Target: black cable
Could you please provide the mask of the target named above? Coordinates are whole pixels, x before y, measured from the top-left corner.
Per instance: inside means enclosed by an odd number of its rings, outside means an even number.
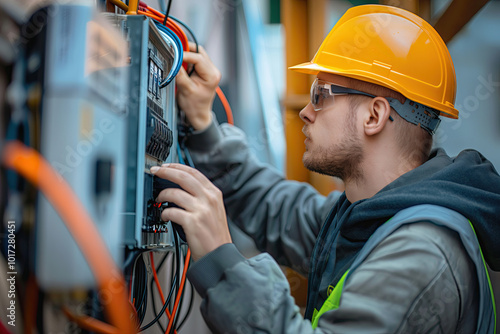
[[[169,18],[170,18],[178,23],[186,30],[187,30],[192,39],[195,44],[196,48],[196,53],[199,53],[199,45],[194,33],[193,32],[189,27],[189,26],[182,21],[172,16],[169,16]],[[193,64],[191,71],[188,74],[190,77],[195,70],[195,67]]]
[[[186,30],[187,30],[191,38],[195,44],[196,46],[196,53],[200,52],[199,51],[199,45],[194,33],[189,27],[189,26],[179,19],[173,16],[170,16],[168,17],[180,24]]]
[[[154,317],[158,316],[156,309],[155,299],[153,294],[154,288],[154,279],[152,279],[150,284],[150,288],[152,301],[153,313],[156,316]],[[156,269],[158,275],[160,270],[169,254],[171,254],[171,252],[168,253],[167,252],[158,265]],[[157,323],[162,333],[165,333],[166,329],[164,329],[160,321],[158,319]]]
[[[188,309],[183,319],[176,330],[179,331],[182,327],[186,321],[188,317],[191,312],[193,304],[194,298],[194,288],[191,282],[189,282],[191,295],[190,296],[190,300],[189,304]]]
[[[142,308],[141,311],[140,324],[141,322],[141,325],[144,320],[146,314],[148,302],[147,285],[147,280],[148,278],[147,271],[145,271],[145,280],[143,283],[144,288],[143,291],[143,295],[144,303]]]
[[[139,270],[137,266],[137,263],[140,257],[142,259],[141,253],[142,254],[149,251],[150,250],[138,250],[131,252],[132,256],[128,256],[125,264],[124,271],[125,271],[128,266],[132,265],[129,276],[127,277],[129,280],[131,276],[132,278],[132,283],[133,281],[134,285],[132,288],[131,302],[136,297],[140,295],[140,289],[136,283],[134,279],[136,275],[135,276],[136,269]],[[138,281],[143,277],[139,275]],[[134,307],[136,307],[136,303],[134,303]],[[131,263],[133,260],[133,264]]]
[[[153,325],[154,323],[158,322],[158,321],[165,311],[167,307],[170,302],[172,296],[174,292],[175,281],[177,278],[177,276],[174,277],[174,282],[172,282],[172,288],[171,288],[168,296],[163,307],[160,312],[156,317],[156,318],[146,325],[140,328],[139,331],[143,331],[147,329]]]
[[[37,332],[41,334],[45,333],[44,326],[44,307],[45,293],[40,289],[39,288],[38,298],[38,302],[36,307],[37,309],[36,322],[36,326]]]
[[[166,11],[165,16],[163,23],[163,24],[165,27],[167,22],[169,11],[170,13],[170,9],[172,1],[173,0],[169,0]]]
[[[165,333],[166,329],[163,326],[160,321],[159,313],[157,313],[155,299],[153,295],[154,287],[154,280],[152,280],[150,286],[150,288],[152,296],[152,301],[153,313],[156,319],[157,316],[158,318],[158,320],[156,322],[159,327],[161,332],[164,333]]]
[[[176,260],[176,274],[177,278],[176,293],[179,293],[179,289],[180,281],[181,277],[180,276],[181,271],[180,268],[181,259],[180,250],[180,239],[178,234],[176,230],[174,228],[173,232],[175,237]]]
[[[180,316],[184,299],[184,297],[186,289],[184,288],[182,291],[179,301],[179,302],[176,314],[175,315],[173,326],[174,329],[178,329],[177,324],[178,323],[181,316]],[[186,255],[183,251],[183,257],[185,258]],[[178,269],[180,272],[180,267]],[[186,265],[186,263],[183,264]]]
[[[143,258],[141,255],[139,265],[137,268],[138,272],[138,284],[136,285],[138,290],[137,292],[137,296],[141,295],[139,303],[138,301],[139,306],[136,308],[139,320],[139,323],[142,323],[144,319],[147,308],[147,284],[148,278],[146,266]]]
[[[128,254],[125,261],[124,260],[123,271],[126,272],[128,267],[136,261],[138,255],[147,251],[148,250],[131,250]]]
[[[180,273],[181,272],[180,267],[180,239],[175,229],[173,230],[176,258],[175,256],[176,261],[175,266],[176,268],[175,277],[176,285],[175,283],[176,293],[179,293]],[[175,330],[175,326],[172,326],[170,333],[171,333]],[[174,264],[172,264],[172,272],[174,268]],[[174,320],[175,322],[175,317]]]
[[[172,285],[172,287],[175,287],[174,281],[176,273],[175,261],[176,261],[175,257],[173,257],[171,264],[170,277],[170,281]],[[174,240],[175,243],[175,236],[173,236]]]
[[[136,280],[134,287],[134,297],[136,306],[136,310],[139,311],[142,306],[143,301],[142,297],[143,297],[142,291],[143,285],[143,272],[142,268],[143,262],[142,257],[139,257],[138,260],[139,262],[135,269],[134,276]]]

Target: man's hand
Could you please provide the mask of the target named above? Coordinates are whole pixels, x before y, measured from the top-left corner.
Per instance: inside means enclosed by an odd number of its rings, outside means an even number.
[[[177,95],[177,100],[180,107],[186,115],[190,123],[195,130],[202,130],[206,128],[211,124],[212,110],[212,106],[215,95],[215,90],[218,85],[221,78],[221,74],[211,61],[203,47],[199,47],[199,53],[191,52],[184,52],[184,61],[195,65],[195,70],[191,76],[188,75],[182,66],[176,78],[178,90]],[[190,50],[194,51],[194,44],[190,43]]]
[[[158,194],[157,202],[169,202],[174,203],[181,208],[168,208],[164,209],[161,216],[164,221],[172,221],[182,226],[195,261],[224,244],[232,242],[227,223],[222,194],[220,190],[207,179],[202,173],[195,169],[181,164],[166,164],[161,167],[152,167],[151,172],[157,176],[178,184],[183,189],[175,188],[166,188]]]

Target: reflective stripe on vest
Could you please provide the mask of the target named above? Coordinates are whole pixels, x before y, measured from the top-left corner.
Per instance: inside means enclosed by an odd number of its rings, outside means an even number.
[[[443,207],[432,205],[418,205],[401,211],[376,230],[366,243],[356,258],[351,267],[342,277],[337,284],[333,291],[328,297],[318,312],[315,308],[312,320],[312,327],[317,328],[320,316],[326,312],[335,309],[339,307],[342,290],[345,282],[356,268],[364,261],[378,244],[397,229],[403,225],[418,222],[430,222],[440,226],[446,227],[458,233],[464,247],[475,265],[478,278],[479,290],[480,291],[478,321],[476,333],[480,334],[487,333],[496,333],[496,312],[493,291],[487,269],[482,252],[473,227],[469,220],[460,214],[454,211]]]
[[[341,294],[343,289],[343,286],[349,270],[343,274],[343,275],[335,287],[332,292],[325,301],[319,311],[315,309],[313,314],[312,321],[312,327],[315,328],[318,326],[319,317],[324,313],[330,310],[336,309],[339,307]]]

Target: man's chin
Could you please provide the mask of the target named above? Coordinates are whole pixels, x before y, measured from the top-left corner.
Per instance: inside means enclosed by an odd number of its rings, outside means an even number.
[[[302,161],[305,168],[311,171],[315,172],[324,173],[319,171],[318,172],[317,162],[314,161],[314,159],[309,152],[306,151],[303,155]]]
[[[310,169],[311,161],[310,152],[306,151],[307,152],[304,152],[302,159],[303,165],[308,169]]]

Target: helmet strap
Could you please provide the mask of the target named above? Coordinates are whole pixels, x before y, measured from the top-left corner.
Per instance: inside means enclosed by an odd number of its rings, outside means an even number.
[[[406,99],[405,103],[401,103],[398,99],[386,97],[391,107],[404,119],[412,124],[419,125],[429,133],[432,135],[434,134],[441,121],[439,117],[439,111],[408,99]]]

